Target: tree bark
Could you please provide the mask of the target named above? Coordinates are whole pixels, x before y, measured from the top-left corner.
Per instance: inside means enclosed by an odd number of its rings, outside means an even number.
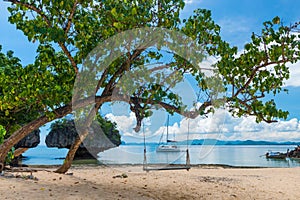
[[[48,122],[49,122],[55,119],[60,118],[72,112],[72,107],[69,105],[61,108],[56,109],[55,112],[55,116],[54,118],[50,120],[47,116],[43,116],[29,123],[16,131],[7,139],[0,145],[0,173],[3,169],[5,164],[5,159],[10,149],[21,140],[33,131],[37,129]]]
[[[71,166],[74,158],[75,154],[83,140],[87,137],[88,133],[88,131],[87,129],[84,133],[77,137],[74,143],[70,148],[64,162],[55,172],[57,173],[61,173],[63,174],[67,172]]]
[[[14,155],[15,158],[19,156],[29,149],[30,148],[19,148],[15,150]]]
[[[58,168],[55,172],[58,173],[65,173],[68,171],[72,164],[75,154],[83,140],[86,138],[89,132],[89,128],[91,125],[93,121],[95,116],[102,104],[103,103],[99,102],[92,107],[88,114],[83,124],[82,130],[83,131],[78,130],[78,134],[79,134],[76,139],[72,146],[70,148],[64,162],[62,166]]]
[[[24,126],[15,132],[7,139],[6,139],[0,147],[0,171],[2,171],[5,163],[5,159],[7,155],[7,154],[13,146],[19,142],[19,141],[30,133],[34,130],[38,128],[48,122],[48,117],[44,116]]]
[[[25,125],[21,128],[16,131],[7,139],[0,145],[0,171],[1,173],[4,168],[5,162],[5,159],[9,150],[23,138],[25,137],[33,131],[39,128],[43,125],[47,123],[56,119],[61,118],[72,112],[72,108],[71,104],[70,104],[63,107],[57,109],[53,111],[54,115],[54,117],[50,119],[46,116],[42,116],[35,120]],[[73,107],[73,109],[80,108],[91,104],[97,102],[95,103],[101,104],[105,102],[107,102],[111,100],[111,96],[109,95],[101,95],[103,96],[94,97],[90,97],[76,102],[76,106]]]

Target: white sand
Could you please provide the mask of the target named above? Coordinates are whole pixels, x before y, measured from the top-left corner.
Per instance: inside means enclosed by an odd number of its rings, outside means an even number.
[[[34,180],[22,178],[9,178],[8,175],[19,175],[24,177],[30,174],[29,172],[15,173],[6,172],[5,176],[0,176],[0,199],[96,199],[166,199],[248,199],[300,199],[300,168],[270,168],[252,169],[232,168],[210,167],[195,167],[188,171],[184,170],[176,171],[160,171],[142,172],[141,166],[127,167],[120,167],[86,166],[84,167],[73,167],[68,171],[74,175],[62,175],[43,170],[33,173],[33,176],[38,178],[38,180]],[[126,178],[112,178],[125,173],[129,176]]]

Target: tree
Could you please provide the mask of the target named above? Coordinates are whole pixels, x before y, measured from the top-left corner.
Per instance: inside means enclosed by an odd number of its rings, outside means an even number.
[[[88,134],[88,128],[97,112],[105,102],[118,101],[126,101],[138,119],[135,130],[139,131],[143,119],[149,116],[154,105],[159,105],[172,114],[176,112],[191,118],[211,112],[217,107],[227,107],[234,116],[256,116],[257,121],[273,122],[280,118],[286,118],[288,113],[277,108],[274,100],[267,101],[264,98],[267,93],[277,94],[281,92],[284,80],[289,77],[289,71],[285,64],[297,62],[299,58],[299,43],[298,36],[290,32],[298,26],[287,27],[282,25],[278,17],[264,23],[265,27],[260,35],[253,34],[251,42],[245,45],[245,49],[239,56],[237,47],[232,47],[220,38],[220,27],[212,20],[210,11],[201,9],[195,10],[192,16],[184,20],[179,19],[180,12],[184,6],[184,0],[152,0],[120,1],[116,0],[88,1],[61,1],[5,0],[11,3],[9,21],[25,34],[30,42],[39,42],[35,63],[21,67],[20,61],[5,57],[0,59],[8,60],[8,64],[0,65],[1,80],[5,81],[5,86],[1,86],[0,104],[5,106],[0,107],[0,114],[3,119],[19,126],[0,147],[0,163],[3,163],[9,149],[30,132],[46,123],[71,113],[72,109],[77,111],[77,117],[84,116],[84,125],[78,137],[70,149],[63,165],[57,172],[65,173],[71,165],[75,153],[82,141]],[[97,52],[93,52],[94,47],[127,30],[138,30],[130,33],[138,35],[140,40],[129,37],[125,42],[130,48],[115,59],[105,68],[96,68],[96,73],[88,79],[84,74],[91,71],[94,63],[100,59],[103,63],[113,49],[106,46],[100,53],[106,58],[99,58]],[[196,110],[189,111],[180,96],[169,90],[184,78],[184,74],[190,74],[197,81],[199,88],[206,96]],[[160,43],[153,48],[151,42],[156,41],[154,36],[151,41],[144,41],[145,47],[132,48],[131,44],[143,40],[138,29],[144,27],[161,27],[165,28],[159,37]],[[211,66],[216,72],[213,77],[206,77],[197,64],[207,56],[216,56],[219,60]],[[172,46],[178,37],[174,32],[184,34],[180,38],[184,45],[175,51]],[[122,50],[127,49],[123,41],[115,40],[112,46],[120,44]],[[221,87],[227,91],[226,96],[217,94]],[[196,51],[188,51],[190,60],[183,58],[188,48]],[[76,83],[86,83],[89,89],[79,87]],[[13,66],[17,65],[18,70],[14,73]],[[71,93],[75,81],[75,91]],[[151,30],[145,33],[151,35]],[[167,56],[172,59],[162,59]],[[88,85],[96,83],[95,87]],[[30,113],[22,118],[25,113]],[[147,65],[152,66],[145,69]]]

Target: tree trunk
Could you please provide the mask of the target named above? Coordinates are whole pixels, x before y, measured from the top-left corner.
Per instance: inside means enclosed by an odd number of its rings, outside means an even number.
[[[7,155],[7,154],[14,145],[16,144],[30,133],[41,126],[48,122],[48,118],[45,116],[43,116],[32,122],[26,125],[19,129],[15,132],[7,139],[6,139],[0,147],[0,171],[2,171],[5,163],[5,159]]]
[[[161,26],[162,22],[162,20],[160,16],[159,15],[161,11],[162,13],[162,2],[161,1],[163,0],[158,0],[157,4],[158,8],[158,26]]]
[[[84,133],[77,137],[75,141],[70,148],[64,162],[55,172],[57,173],[61,173],[63,174],[67,172],[71,166],[74,158],[75,154],[83,140],[87,137],[88,133],[88,129],[87,128],[85,132],[84,130]]]
[[[56,109],[54,113],[55,113],[55,117],[50,120],[47,116],[43,116],[29,123],[16,131],[7,139],[0,145],[0,173],[3,169],[5,164],[5,159],[8,153],[12,147],[29,134],[33,131],[37,129],[48,122],[49,122],[55,119],[60,118],[72,112],[72,108],[69,104],[69,106],[65,106],[61,108]]]
[[[14,155],[15,158],[19,156],[29,149],[30,148],[19,148],[15,150]]]
[[[29,123],[16,131],[7,139],[0,145],[0,173],[4,169],[5,161],[6,156],[10,149],[22,139],[32,132],[33,131],[39,128],[43,125],[47,123],[56,119],[61,118],[72,112],[72,108],[71,104],[69,104],[65,106],[57,109],[53,111],[54,115],[50,120],[47,116],[42,116],[35,120]],[[78,101],[73,108],[74,109],[83,107],[96,102],[98,105],[111,100],[111,96],[109,95],[104,95],[96,97],[91,97]]]
[[[55,172],[58,173],[66,173],[69,169],[71,166],[76,152],[82,142],[87,136],[89,132],[89,128],[91,125],[93,121],[95,116],[99,109],[101,104],[103,103],[95,103],[97,104],[93,106],[89,112],[89,113],[83,124],[82,130],[77,133],[79,134],[78,136],[73,144],[70,148],[64,162],[62,166],[58,168]]]

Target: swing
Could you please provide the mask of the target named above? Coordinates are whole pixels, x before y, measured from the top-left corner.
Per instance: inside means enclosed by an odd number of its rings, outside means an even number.
[[[144,143],[144,157],[143,166],[143,170],[148,172],[151,171],[168,170],[185,170],[189,171],[190,167],[191,168],[189,151],[189,147],[188,143],[189,139],[189,118],[188,120],[188,128],[187,139],[186,156],[186,163],[184,164],[179,165],[177,164],[169,164],[164,167],[149,167],[148,163],[147,162],[147,158],[146,143],[145,134],[143,129]],[[201,90],[199,87],[199,92],[197,95],[197,103],[203,97],[199,96],[201,95]],[[203,68],[205,70],[211,70],[213,69]]]
[[[143,130],[144,144],[144,157],[143,166],[143,170],[147,172],[152,171],[169,170],[185,170],[189,171],[190,167],[191,169],[190,160],[189,149],[188,145],[189,137],[189,120],[188,123],[188,131],[187,138],[186,155],[186,163],[184,164],[167,164],[166,166],[162,167],[149,167],[149,165],[147,162],[147,156],[146,143],[145,134]]]

